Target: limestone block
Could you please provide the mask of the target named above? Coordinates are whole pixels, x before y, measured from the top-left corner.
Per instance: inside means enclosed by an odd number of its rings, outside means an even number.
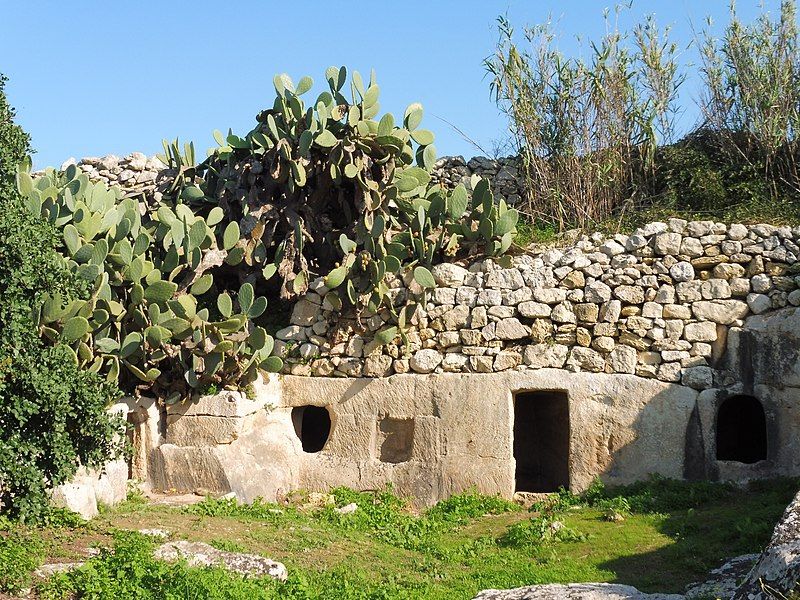
[[[166,443],[181,446],[214,446],[233,443],[243,431],[245,417],[226,417],[206,415],[169,415],[167,421]]]
[[[259,577],[270,577],[284,582],[287,578],[287,569],[282,563],[257,555],[230,552],[219,550],[206,543],[179,540],[165,543],[155,549],[154,555],[156,559],[171,562],[185,561],[189,566],[198,567],[220,567],[226,570],[246,576]]]
[[[437,285],[445,287],[457,287],[463,285],[466,276],[468,272],[467,269],[452,263],[442,263],[434,266],[431,271]]]
[[[692,311],[697,319],[728,325],[736,321],[745,317],[749,311],[748,306],[745,302],[730,299],[726,300],[703,301],[694,302],[692,305]]]
[[[500,320],[496,325],[495,332],[495,336],[502,340],[514,340],[527,337],[530,333],[529,328],[521,323],[520,323],[518,319],[513,317]]]
[[[424,349],[416,352],[412,357],[410,361],[410,366],[415,372],[422,373],[430,373],[442,362],[443,358],[441,354],[437,351],[432,349]]]
[[[479,593],[473,600],[684,600],[684,596],[676,594],[648,594],[630,586],[617,584],[599,583],[583,583],[581,584],[547,584],[503,590],[485,590]]]

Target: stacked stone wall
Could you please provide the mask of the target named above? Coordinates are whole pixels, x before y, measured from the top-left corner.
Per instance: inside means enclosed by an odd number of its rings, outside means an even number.
[[[747,316],[799,304],[800,227],[730,224],[672,219],[665,223],[651,223],[629,235],[586,235],[564,247],[544,248],[513,257],[511,265],[489,259],[433,267],[437,288],[424,295],[411,279],[390,281],[395,306],[416,300],[423,303],[403,336],[384,346],[374,339],[377,332],[396,323],[388,309],[374,315],[339,314],[323,299],[327,291],[321,278],[315,281],[310,292],[295,305],[290,326],[278,331],[278,349],[286,359],[286,373],[310,376],[381,377],[408,372],[496,372],[510,369],[563,368],[575,371],[633,374],[702,389],[738,380],[738,374],[718,369],[729,329],[740,327]],[[127,195],[157,200],[170,174],[157,158],[135,153],[123,157],[84,158],[76,163],[90,178],[121,186]],[[496,193],[512,204],[520,201],[524,185],[517,159],[443,157],[434,168],[433,179],[449,186],[468,181],[474,173],[489,179]]]
[[[568,247],[544,249],[513,257],[509,266],[488,258],[468,264],[439,264],[432,269],[438,287],[424,295],[411,279],[391,281],[391,293],[398,306],[413,299],[422,303],[404,336],[389,344],[379,344],[374,335],[395,322],[389,310],[359,318],[338,314],[325,300],[326,289],[321,278],[295,306],[290,325],[277,333],[279,351],[285,356],[287,373],[312,376],[383,377],[396,373],[467,372],[496,372],[512,369],[563,368],[573,371],[630,374],[706,389],[739,375],[714,368],[723,354],[729,328],[741,327],[746,316],[800,304],[799,278],[794,275],[800,250],[800,228],[673,220],[651,223],[630,235],[584,236]]]

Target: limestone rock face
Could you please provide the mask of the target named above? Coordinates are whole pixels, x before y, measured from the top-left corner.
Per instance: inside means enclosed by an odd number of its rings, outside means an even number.
[[[789,505],[775,528],[770,542],[743,583],[736,591],[732,600],[769,600],[779,594],[785,596],[794,590],[800,579],[800,492]],[[766,592],[764,587],[776,593],[774,595]]]
[[[124,460],[116,460],[107,464],[102,471],[91,470],[81,467],[73,479],[69,482],[61,485],[54,489],[51,498],[53,503],[77,513],[86,519],[90,519],[98,514],[98,502],[110,506],[124,501],[127,495],[127,486],[128,466]]]
[[[284,582],[288,575],[286,567],[281,563],[258,555],[221,551],[203,542],[176,541],[163,544],[156,549],[154,555],[156,559],[172,562],[186,560],[189,566],[206,567],[210,566],[221,567],[225,569],[242,575],[254,577],[270,577]]]
[[[672,594],[646,594],[630,586],[615,584],[591,583],[589,584],[554,584],[538,585],[507,590],[486,590],[479,593],[473,600],[683,600],[685,596]]]

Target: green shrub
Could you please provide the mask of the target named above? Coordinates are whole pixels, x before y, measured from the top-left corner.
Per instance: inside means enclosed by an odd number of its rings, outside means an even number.
[[[53,228],[25,210],[13,186],[13,173],[28,149],[28,136],[11,121],[14,114],[3,94],[4,78],[0,77],[0,299],[0,458],[0,513],[23,519],[44,518],[47,513],[47,490],[71,477],[80,464],[98,467],[115,453],[114,435],[120,431],[117,420],[108,416],[106,406],[116,395],[116,390],[93,375],[79,370],[64,346],[47,346],[41,341],[36,316],[46,293],[59,293],[68,298],[79,298],[88,292],[86,285],[73,277],[55,250],[57,236]]]
[[[0,198],[7,198],[14,190],[13,178],[17,166],[30,151],[29,144],[29,137],[20,126],[13,122],[15,111],[8,103],[4,90],[7,78],[0,74]]]
[[[19,593],[30,584],[31,572],[41,564],[44,555],[41,541],[36,537],[24,535],[14,530],[5,535],[0,535],[0,592],[15,594]]]
[[[36,315],[45,293],[60,292],[65,297],[76,298],[86,294],[86,286],[75,280],[54,249],[56,234],[50,226],[27,212],[16,198],[0,199],[0,312],[0,502],[2,511],[23,519],[41,516],[47,503],[47,490],[69,479],[80,465],[99,466],[114,455],[118,445],[114,437],[120,430],[118,419],[108,415],[107,406],[117,395],[117,390],[93,374],[79,369],[67,347],[61,345],[47,346],[39,339]]]
[[[728,144],[728,138],[715,131],[706,129],[694,132],[678,143],[660,148],[657,153],[657,174],[653,191],[662,207],[668,207],[677,212],[683,212],[720,219],[733,219],[737,217],[747,220],[747,211],[754,213],[768,211],[774,200],[770,182],[764,175],[763,158],[755,148],[747,155],[731,150]],[[797,198],[797,191],[784,181],[775,181],[781,199]],[[787,218],[798,212],[796,208],[788,214],[784,211],[775,211]]]

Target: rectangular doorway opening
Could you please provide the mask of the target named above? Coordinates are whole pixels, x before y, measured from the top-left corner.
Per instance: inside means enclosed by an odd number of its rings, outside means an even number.
[[[516,491],[533,492],[556,492],[560,487],[569,488],[569,453],[570,431],[568,394],[564,391],[525,391],[514,394],[513,452],[516,462],[515,485]]]

